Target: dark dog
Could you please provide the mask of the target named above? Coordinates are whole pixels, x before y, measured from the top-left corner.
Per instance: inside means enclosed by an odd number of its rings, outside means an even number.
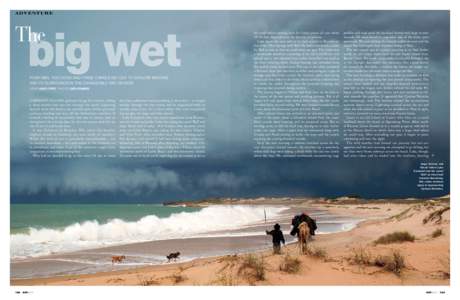
[[[167,261],[170,262],[172,260],[176,261],[179,257],[180,256],[180,252],[174,252],[176,253],[171,253],[165,257],[169,260]]]

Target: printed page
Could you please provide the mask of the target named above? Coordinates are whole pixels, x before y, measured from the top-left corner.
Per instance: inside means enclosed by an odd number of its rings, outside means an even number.
[[[161,286],[191,285],[210,286],[284,285],[317,286],[422,286],[421,294],[445,294],[450,284],[450,12],[446,10],[250,10],[10,10],[11,87],[10,110],[10,284],[17,293],[34,292],[34,286]]]

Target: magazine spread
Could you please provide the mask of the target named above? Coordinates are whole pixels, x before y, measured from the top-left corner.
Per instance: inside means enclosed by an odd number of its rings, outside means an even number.
[[[10,282],[11,286],[214,285],[328,285],[450,286],[450,12],[446,10],[371,11],[255,10],[143,10],[10,10],[11,99],[10,104]]]

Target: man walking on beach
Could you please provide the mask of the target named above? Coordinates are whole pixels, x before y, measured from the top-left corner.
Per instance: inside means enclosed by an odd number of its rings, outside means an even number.
[[[281,252],[281,241],[285,246],[285,241],[284,236],[281,230],[280,231],[280,226],[278,223],[274,225],[274,230],[270,231],[266,230],[266,234],[268,235],[272,235],[273,249],[274,254],[280,254]]]

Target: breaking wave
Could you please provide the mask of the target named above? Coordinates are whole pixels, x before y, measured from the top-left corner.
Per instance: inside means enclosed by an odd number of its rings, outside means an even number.
[[[143,217],[137,221],[128,222],[121,219],[114,219],[102,224],[96,221],[88,221],[76,223],[61,229],[45,228],[38,229],[31,227],[27,233],[11,234],[11,258],[21,258],[45,255],[53,253],[72,251],[99,247],[111,245],[126,244],[137,242],[178,238],[184,238],[213,231],[236,229],[264,219],[266,214],[266,218],[273,218],[288,208],[281,207],[241,206],[213,206],[204,208],[196,212],[186,212],[176,213],[164,218],[160,218],[154,215],[150,215]]]

